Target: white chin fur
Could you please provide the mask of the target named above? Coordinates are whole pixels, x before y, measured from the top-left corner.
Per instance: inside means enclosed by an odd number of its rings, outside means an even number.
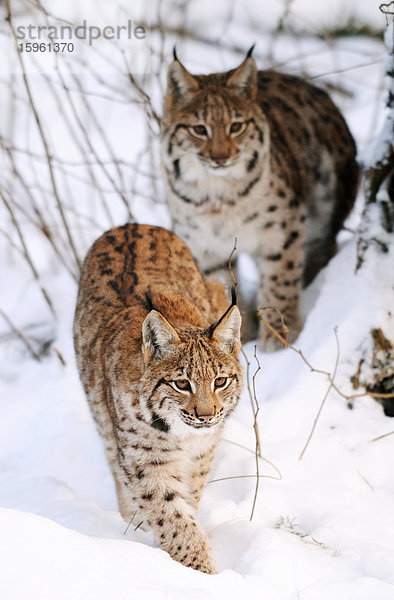
[[[195,155],[184,155],[181,159],[181,167],[183,179],[186,183],[199,182],[203,177],[204,179],[208,176],[212,176],[219,179],[224,178],[238,179],[245,176],[245,167],[242,161],[238,161],[230,166],[217,168],[204,163]]]
[[[206,168],[208,173],[213,175],[215,176],[222,177],[228,175],[231,170],[232,167],[211,167],[209,166]]]
[[[185,423],[182,418],[176,415],[170,420],[168,420],[170,425],[170,431],[175,437],[182,438],[190,437],[192,435],[200,436],[203,435],[209,435],[215,433],[217,429],[220,422],[210,427],[202,427],[196,428]]]

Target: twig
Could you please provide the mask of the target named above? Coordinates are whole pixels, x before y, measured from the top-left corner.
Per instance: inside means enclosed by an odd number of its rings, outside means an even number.
[[[6,0],[7,20],[14,40],[16,53],[21,67],[23,80],[29,101],[44,149],[47,159],[48,169],[54,195],[61,219],[64,227],[71,251],[73,253],[78,270],[82,267],[73,239],[66,216],[64,212],[57,186],[52,159],[48,144],[42,123],[33,98],[26,72],[21,52],[19,48],[18,41],[12,19],[10,0]],[[74,274],[76,281],[78,276]]]
[[[254,350],[254,357],[257,364],[257,368],[254,374],[252,379],[253,395],[253,406],[254,420],[253,425],[255,436],[255,452],[256,474],[256,481],[255,492],[249,521],[252,521],[256,504],[259,486],[259,458],[261,454],[259,434],[257,418],[259,411],[259,406],[256,393],[256,387],[255,382],[257,374],[261,370],[261,366],[256,354],[257,348],[255,345]]]
[[[262,458],[261,453],[261,446],[257,418],[259,410],[259,406],[257,398],[255,381],[258,373],[261,369],[260,363],[257,357],[257,348],[255,345],[254,350],[254,357],[257,364],[257,368],[252,377],[252,391],[249,378],[250,372],[250,363],[244,350],[241,347],[241,350],[247,365],[246,371],[247,387],[253,414],[253,426],[255,437],[255,451],[256,473],[256,483],[254,497],[250,517],[250,521],[252,521],[256,504],[259,486],[259,481],[260,477],[259,472],[259,458]],[[238,283],[234,275],[232,267],[232,259],[237,247],[237,237],[234,240],[234,246],[230,255],[228,263],[228,269],[232,279],[236,294]]]
[[[255,455],[255,450],[253,450],[237,442],[223,438],[221,438],[221,442],[222,441],[229,443],[245,450],[254,455]],[[268,459],[267,458],[263,456],[259,456],[259,459],[265,462],[271,466],[278,474],[278,479],[282,481],[282,475],[278,467]]]
[[[253,414],[255,422],[255,401],[254,397],[250,383],[250,363],[246,354],[243,348],[241,346],[241,352],[245,360],[246,364],[246,380],[248,393]],[[259,437],[258,422],[254,423],[254,430],[256,438],[256,448],[258,448],[258,454],[259,458],[262,458],[260,451],[261,447]],[[258,369],[260,371],[260,365]],[[257,399],[256,402],[257,404]]]
[[[161,119],[154,109],[149,96],[142,88],[137,82],[135,78],[130,71],[124,52],[122,54],[127,76],[131,84],[141,97],[143,100],[148,118],[152,118],[159,127],[161,123]]]
[[[352,394],[346,394],[340,390],[333,380],[330,372],[313,367],[303,354],[302,350],[296,348],[291,344],[262,316],[261,311],[268,309],[275,309],[281,316],[283,318],[278,308],[274,306],[275,307],[266,307],[258,309],[258,317],[269,330],[282,342],[285,347],[290,349],[299,355],[305,364],[307,365],[311,372],[321,374],[326,376],[331,384],[331,387],[343,398],[349,401],[359,398],[370,396],[376,398],[393,398],[394,394],[390,393],[378,393],[366,391],[362,393]]]
[[[232,260],[233,256],[236,251],[237,247],[237,237],[235,237],[234,240],[234,245],[229,257],[228,264],[228,268],[233,284],[236,293],[237,295],[238,283],[235,277],[232,267]]]
[[[108,181],[109,181],[113,188],[119,196],[125,206],[127,213],[127,218],[132,221],[133,218],[129,205],[128,199],[119,186],[110,172],[110,171],[101,160],[95,147],[91,140],[85,125],[80,117],[76,106],[71,96],[70,91],[59,69],[58,74],[59,79],[66,94],[67,99],[75,120],[83,135],[86,141],[88,148],[101,168]]]
[[[0,314],[1,314],[3,318],[11,328],[16,335],[21,339],[26,346],[33,358],[39,362],[41,362],[41,357],[37,354],[32,346],[29,341],[23,334],[13,323],[3,310],[0,307]]]
[[[257,417],[259,410],[259,406],[256,393],[255,379],[257,374],[260,370],[261,366],[258,360],[256,352],[256,345],[254,351],[254,357],[257,363],[257,368],[252,377],[252,387],[250,384],[250,363],[246,354],[242,347],[241,351],[246,363],[246,383],[253,414],[253,426],[255,437],[255,449],[254,451],[256,463],[256,484],[254,498],[250,516],[250,520],[252,520],[258,493],[259,481],[260,476],[259,473],[259,458],[263,459],[261,452],[261,447]]]
[[[83,143],[83,141],[78,134],[78,129],[72,121],[64,105],[64,96],[61,96],[57,91],[56,87],[52,83],[50,76],[45,76],[49,87],[51,88],[52,95],[60,112],[62,115],[64,124],[66,125],[74,142],[78,147],[81,153],[84,158],[84,162],[79,161],[79,166],[85,166],[91,181],[87,183],[92,185],[94,190],[98,193],[105,216],[106,215],[108,222],[112,227],[114,224],[111,213],[106,201],[104,193],[99,184],[93,167],[97,165],[97,161],[89,160],[88,154]],[[58,169],[66,176],[68,175],[67,171],[64,167],[64,165],[68,164],[72,166],[78,166],[78,161],[68,161],[64,159],[60,159],[53,155],[52,159],[57,165]]]
[[[53,349],[56,355],[63,366],[66,366],[66,362],[59,350],[55,347]]]
[[[40,277],[38,272],[32,260],[29,252],[27,248],[23,234],[18,222],[15,216],[12,208],[10,204],[1,190],[0,191],[0,195],[5,206],[10,215],[13,224],[15,228],[19,238],[22,248],[22,252],[32,272],[34,277],[38,283],[39,287],[48,306],[53,316],[56,317],[56,314],[52,303],[44,287],[40,283]]]
[[[340,69],[339,68],[333,71],[330,71],[316,75],[313,75],[305,77],[306,80],[313,80],[322,77],[330,76],[338,74],[343,73],[357,69],[371,66],[377,64],[381,63],[381,58],[373,60],[348,67]]]
[[[26,215],[30,222],[43,233],[45,237],[51,246],[60,262],[61,262],[70,274],[72,276],[74,276],[73,268],[69,266],[64,256],[65,253],[58,248],[55,238],[51,233],[50,227],[44,218],[42,212],[39,208],[35,200],[32,190],[33,186],[28,184],[18,167],[14,157],[14,152],[19,152],[20,150],[10,146],[8,142],[0,135],[0,140],[9,158],[11,165],[13,174],[22,187],[31,205],[34,212],[38,219],[38,221],[28,214],[25,208],[19,205],[14,198],[12,202],[22,213]],[[24,151],[27,155],[35,157],[33,153],[26,151]],[[46,160],[44,155],[41,159]]]
[[[369,488],[372,492],[375,492],[375,490],[374,488],[365,476],[358,470],[357,472],[358,474],[365,483]]]
[[[380,440],[389,436],[394,435],[394,431],[392,431],[385,434],[379,436],[370,440],[370,442],[374,442]]]
[[[229,476],[216,479],[208,481],[207,483],[214,483],[222,481],[229,480],[245,478],[267,478],[277,480],[281,480],[281,477],[277,477],[272,475],[264,475],[250,474],[252,475],[247,475]]]
[[[312,428],[308,437],[305,445],[299,457],[299,460],[302,460],[303,457],[314,433],[316,426],[324,405],[331,390],[333,386],[333,382],[335,378],[339,361],[340,352],[338,336],[337,332],[337,328],[334,328],[335,340],[336,338],[337,351],[334,369],[332,377],[330,378],[330,382],[328,387],[315,418]]]

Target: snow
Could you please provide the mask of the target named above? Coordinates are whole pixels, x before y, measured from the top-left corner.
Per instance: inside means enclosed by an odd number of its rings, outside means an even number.
[[[49,347],[38,363],[5,321],[0,326],[0,597],[9,600],[119,600],[134,598],[149,600],[229,600],[243,598],[254,600],[392,600],[394,596],[394,473],[391,459],[394,438],[392,421],[384,415],[381,406],[369,397],[356,398],[350,411],[344,398],[331,389],[303,458],[299,459],[329,384],[327,376],[313,372],[292,349],[258,356],[262,368],[256,379],[262,453],[259,491],[253,518],[250,522],[256,482],[253,417],[246,389],[220,443],[201,507],[201,524],[211,540],[219,574],[211,577],[183,567],[158,548],[151,534],[124,523],[118,511],[113,481],[77,376],[71,334],[76,288],[63,231],[55,209],[45,162],[17,153],[18,165],[28,180],[34,198],[57,233],[56,239],[70,269],[62,266],[47,241],[27,217],[18,212],[29,249],[58,316],[54,321],[26,261],[2,233],[0,237],[1,272],[0,285],[1,308],[37,348]],[[224,35],[221,43],[208,47],[196,41],[180,42],[183,62],[193,71],[229,68],[241,60],[230,44],[248,49],[251,27],[259,37],[255,56],[262,67],[269,63],[266,53],[271,49],[276,62],[292,73],[328,74],[315,82],[334,85],[333,96],[344,112],[361,151],[383,126],[385,97],[383,42],[351,38],[330,43],[306,37],[295,39],[282,33],[273,41],[266,33],[281,13],[283,2],[264,3],[264,10],[245,0],[234,6],[236,20],[225,19],[227,3],[200,2],[187,7],[197,34]],[[295,345],[315,368],[333,373],[339,355],[335,384],[346,394],[355,393],[348,380],[356,371],[361,347],[367,343],[370,327],[383,327],[394,343],[393,317],[386,310],[392,305],[394,246],[371,207],[365,237],[385,239],[389,250],[384,254],[371,244],[356,274],[356,240],[349,234],[341,236],[341,250],[303,296],[305,326]],[[159,182],[152,182],[142,110],[122,101],[127,86],[113,78],[114,88],[100,88],[93,74],[84,78],[85,89],[101,93],[92,103],[99,122],[104,123],[109,141],[123,161],[141,160],[138,178],[130,167],[122,164],[120,181],[138,221],[170,225]],[[55,170],[80,255],[110,223],[84,165],[75,167],[65,162],[66,176]],[[77,143],[84,141],[77,129],[71,135],[45,82],[31,78],[54,156],[79,164],[84,157]],[[12,109],[2,81],[2,134],[22,150],[29,149],[42,156],[42,144],[23,100],[23,87],[17,88],[20,99]],[[349,10],[374,26],[382,18],[376,6],[367,1],[314,3],[298,0],[290,9],[320,26]],[[115,224],[126,220],[125,208],[100,168],[94,172]],[[4,158],[3,187],[30,209],[29,199]],[[101,160],[110,162],[111,157],[90,116],[80,109]],[[8,212],[3,211],[0,224],[19,246]],[[252,376],[256,370],[253,342],[245,346]],[[246,256],[243,261],[249,286],[253,283],[253,269]],[[160,89],[151,82],[155,108],[160,111]],[[363,196],[349,224],[356,228]],[[184,17],[175,12],[167,17],[176,24]],[[106,102],[102,90],[110,91],[116,100]],[[58,87],[59,97],[65,101],[65,89]]]

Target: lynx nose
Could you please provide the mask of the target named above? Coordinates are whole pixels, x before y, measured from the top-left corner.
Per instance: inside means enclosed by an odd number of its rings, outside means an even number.
[[[197,414],[198,419],[202,422],[208,422],[215,416],[214,414],[200,415]]]
[[[194,412],[199,421],[204,422],[208,422],[213,419],[216,415],[216,405],[209,413],[201,414],[198,411],[196,407],[194,407]]]
[[[228,161],[229,157],[230,156],[213,156],[212,159],[217,165],[222,165],[224,164]]]

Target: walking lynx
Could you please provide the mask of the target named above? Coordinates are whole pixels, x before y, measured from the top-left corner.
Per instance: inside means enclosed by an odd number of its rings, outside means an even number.
[[[355,159],[355,144],[343,118],[326,92],[296,77],[270,71],[258,71],[250,49],[244,63],[229,72],[206,75],[191,75],[174,55],[174,62],[170,65],[162,126],[162,157],[166,175],[168,200],[175,232],[186,241],[205,274],[222,278],[236,237],[238,251],[250,254],[256,262],[259,275],[257,306],[278,306],[290,328],[289,342],[296,338],[302,326],[299,303],[302,286],[308,284],[336,251],[336,235],[353,206],[358,182],[358,169]],[[278,345],[278,339],[262,327],[259,339],[263,348],[273,351]],[[283,333],[279,316],[274,310],[266,315],[273,325]]]
[[[197,522],[198,505],[224,422],[236,405],[242,389],[243,374],[239,361],[241,316],[234,302],[229,308],[221,283],[205,282],[185,244],[174,234],[162,228],[139,225],[126,225],[111,230],[100,237],[90,249],[83,266],[74,324],[75,349],[80,376],[113,473],[121,514],[126,521],[144,522],[155,534],[160,544],[175,560],[200,571],[214,573],[215,567],[208,541]]]

